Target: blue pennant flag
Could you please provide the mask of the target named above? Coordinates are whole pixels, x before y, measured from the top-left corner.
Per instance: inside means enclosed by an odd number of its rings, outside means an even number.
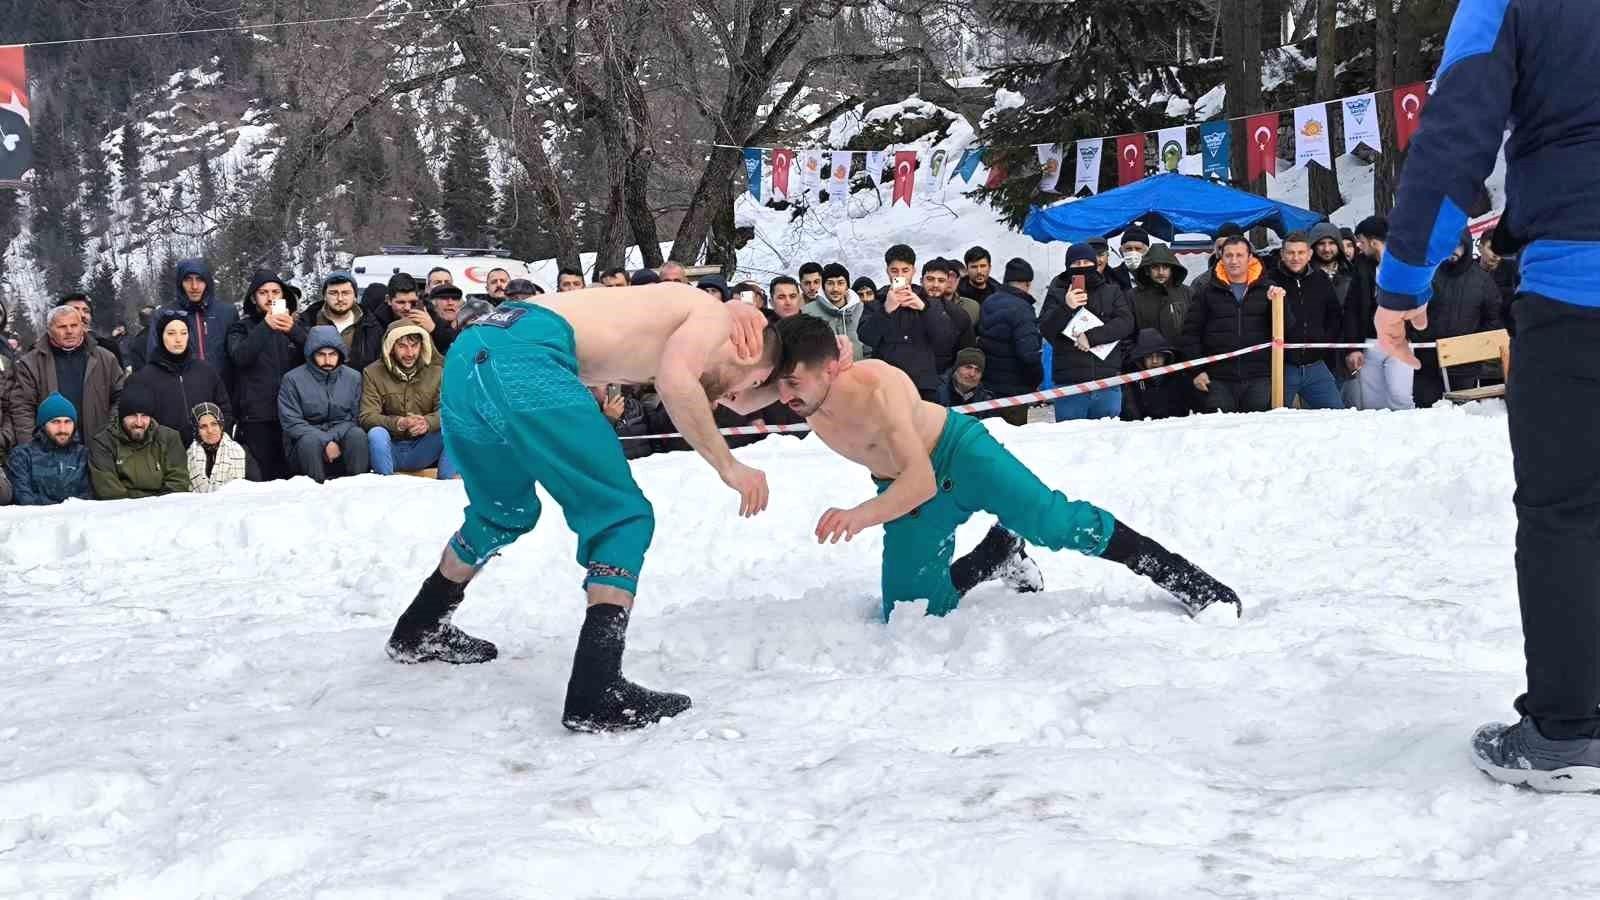
[[[761,198],[763,159],[761,148],[743,148],[743,154],[744,162],[747,175],[748,189],[753,198],[759,202]]]
[[[964,183],[969,183],[981,161],[982,148],[974,147],[968,147],[964,152],[956,168]]]
[[[1201,141],[1203,173],[1207,177],[1216,177],[1226,181],[1230,179],[1230,147],[1231,139],[1228,121],[1222,120],[1202,124],[1199,129]]]

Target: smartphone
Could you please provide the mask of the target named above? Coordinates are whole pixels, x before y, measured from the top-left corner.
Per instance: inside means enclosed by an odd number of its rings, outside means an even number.
[[[1086,290],[1086,278],[1082,275],[1074,275],[1071,280],[1071,286],[1073,290],[1082,291]]]
[[[284,298],[280,297],[274,300],[271,307],[271,313],[276,315],[287,314],[287,309],[286,302]]]
[[[891,283],[891,287],[897,290],[906,289],[909,285],[909,280],[903,276],[897,276],[892,279]]]
[[[621,390],[619,385],[613,383],[606,386],[606,395],[608,402],[613,402],[621,396]]]
[[[755,292],[748,290],[739,292],[737,299],[741,302],[751,305],[755,305],[756,301]]]

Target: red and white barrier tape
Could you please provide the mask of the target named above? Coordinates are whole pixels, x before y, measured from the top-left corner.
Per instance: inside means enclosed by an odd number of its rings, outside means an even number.
[[[951,408],[958,412],[980,412],[1050,401],[1064,397],[1086,394],[1194,368],[1272,348],[1275,342],[1264,342],[1233,351],[1112,377],[1015,396],[960,405]],[[810,432],[810,426],[801,423],[786,425],[750,425],[718,429],[719,433],[728,436],[745,436]],[[1366,343],[1284,343],[1283,350],[1315,349],[1339,349],[1360,350],[1366,348]],[[622,436],[621,440],[640,440],[682,438],[682,433],[668,433],[632,436]],[[1431,349],[1437,346],[1432,343],[1414,343],[1413,349]]]

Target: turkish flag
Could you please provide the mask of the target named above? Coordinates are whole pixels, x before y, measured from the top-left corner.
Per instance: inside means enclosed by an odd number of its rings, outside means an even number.
[[[1393,92],[1394,111],[1396,126],[1396,142],[1398,149],[1405,150],[1412,136],[1420,124],[1422,111],[1428,98],[1428,84],[1424,82],[1395,88]]]
[[[20,46],[0,48],[0,184],[15,185],[32,166],[31,120],[30,103],[27,92],[27,80],[24,48]]]
[[[992,161],[989,152],[984,153],[984,163],[990,167],[984,187],[991,190],[997,189],[1005,180],[1007,176],[1007,171],[1005,165],[999,158],[998,153],[994,154]]]
[[[902,200],[910,207],[912,201],[917,164],[917,155],[915,151],[896,151],[894,156],[893,169],[894,175],[891,205]]]
[[[1276,175],[1276,168],[1278,133],[1278,112],[1273,112],[1250,117],[1246,120],[1247,180],[1253,182],[1263,174]]]
[[[790,198],[789,187],[789,181],[794,159],[794,150],[785,148],[775,148],[773,152],[772,167],[772,175],[773,193],[785,199]]]
[[[1145,174],[1145,134],[1139,134],[1121,136],[1116,139],[1118,166],[1119,186],[1125,186],[1142,179]]]

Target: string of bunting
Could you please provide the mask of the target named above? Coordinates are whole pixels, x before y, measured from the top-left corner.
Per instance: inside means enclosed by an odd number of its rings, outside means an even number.
[[[989,411],[1056,400],[1066,397],[1091,393],[1158,377],[1273,348],[1279,342],[1267,341],[1229,352],[1161,366],[1104,379],[1100,379],[1003,398],[975,402],[951,407],[956,412],[969,413]],[[786,425],[759,425],[737,426],[719,429],[719,433],[726,436],[744,436],[809,432],[811,427],[803,423]],[[1367,345],[1360,343],[1315,342],[1311,343],[1281,343],[1283,350],[1315,349],[1337,349],[1360,350]],[[621,440],[640,440],[682,438],[681,432],[657,434],[622,436]],[[1411,344],[1414,349],[1432,349],[1436,347],[1434,342]]]
[[[1417,128],[1428,98],[1429,82],[1420,82],[1381,92],[1370,92],[1292,108],[1189,125],[1182,124],[1156,130],[1156,172],[1177,172],[1189,145],[1189,129],[1198,129],[1202,174],[1228,179],[1233,156],[1231,122],[1244,121],[1247,178],[1276,175],[1281,116],[1292,113],[1295,155],[1293,169],[1314,164],[1333,169],[1329,105],[1337,105],[1342,121],[1346,155],[1365,145],[1373,153],[1382,153],[1383,139],[1378,94],[1389,93],[1394,113],[1396,146],[1404,151]],[[848,197],[851,172],[860,172],[874,184],[884,184],[885,167],[891,167],[892,203],[911,205],[918,194],[918,172],[923,171],[923,194],[939,194],[958,177],[969,185],[991,146],[968,146],[954,161],[943,147],[927,152],[914,149],[854,150],[819,148],[714,146],[743,152],[747,188],[754,199],[792,200],[827,189],[830,199]],[[1032,144],[1041,166],[1040,192],[1063,193],[1058,188],[1069,157],[1074,171],[1072,195],[1101,191],[1102,156],[1108,141],[1115,142],[1118,187],[1129,185],[1147,176],[1147,131],[1111,137],[1092,137],[1065,144]],[[990,165],[984,185],[993,189],[1007,177],[1002,165]]]

